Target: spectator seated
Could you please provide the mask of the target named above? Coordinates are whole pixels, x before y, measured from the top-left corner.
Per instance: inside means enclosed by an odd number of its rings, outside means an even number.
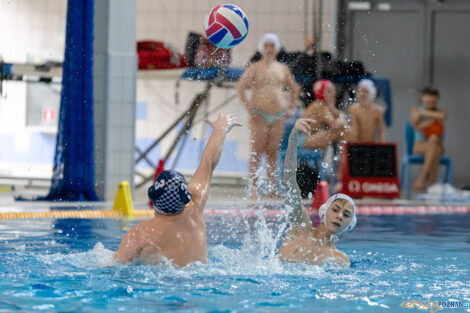
[[[401,173],[400,177],[401,181],[401,187],[405,192],[406,199],[411,199],[410,169],[410,164],[424,164],[424,156],[422,155],[413,154],[413,149],[415,138],[414,128],[409,121],[405,121],[404,126],[405,131],[406,147],[406,153],[402,160],[401,167]],[[453,184],[452,163],[450,157],[446,156],[441,156],[439,164],[446,166],[443,183]]]

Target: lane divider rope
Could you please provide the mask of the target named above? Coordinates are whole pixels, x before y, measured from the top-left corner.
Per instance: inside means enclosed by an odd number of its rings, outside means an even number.
[[[90,219],[94,218],[98,219],[103,218],[130,218],[121,212],[114,210],[57,210],[53,211],[16,212],[0,212],[0,220],[13,219],[33,219],[46,218],[65,219],[69,218]],[[418,214],[438,214],[442,213],[463,214],[470,213],[470,206],[421,206],[411,207],[389,206],[359,206],[357,209],[357,215],[395,215]],[[204,209],[204,215],[209,216],[253,216],[258,215],[257,210],[249,209]],[[149,217],[154,217],[154,210],[150,209],[140,209],[134,211],[134,217],[141,218]],[[263,210],[263,214],[269,216],[281,216],[285,214],[285,211],[277,209]],[[317,213],[313,210],[309,210],[312,215]]]

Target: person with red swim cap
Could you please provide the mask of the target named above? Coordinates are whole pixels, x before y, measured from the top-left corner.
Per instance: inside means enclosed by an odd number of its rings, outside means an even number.
[[[335,87],[331,81],[322,79],[316,82],[313,86],[313,90],[316,100],[311,103],[305,110],[302,115],[302,118],[307,118],[313,120],[311,127],[311,136],[303,136],[300,143],[304,148],[311,149],[325,149],[333,142],[345,136],[347,126],[345,117],[343,113],[335,107],[336,93]]]
[[[325,98],[325,91],[327,87],[333,86],[332,82],[328,80],[324,79],[317,81],[313,86],[313,90],[315,98],[315,99],[320,100],[324,100]]]

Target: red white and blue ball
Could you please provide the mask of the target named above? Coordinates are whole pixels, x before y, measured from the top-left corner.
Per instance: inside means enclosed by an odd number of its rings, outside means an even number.
[[[222,4],[212,8],[210,12],[206,17],[204,23],[204,28],[207,38],[216,46],[220,48],[231,48],[242,42],[248,34],[248,20],[245,14],[238,6],[230,4]]]

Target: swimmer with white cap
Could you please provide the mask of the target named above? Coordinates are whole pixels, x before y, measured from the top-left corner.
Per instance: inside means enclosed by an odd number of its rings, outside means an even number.
[[[297,84],[289,68],[284,64],[277,61],[276,57],[281,48],[281,44],[277,35],[268,32],[259,40],[258,49],[262,56],[260,60],[249,65],[237,84],[237,91],[242,104],[248,113],[249,119],[251,150],[249,164],[250,180],[252,181],[251,198],[257,200],[257,171],[259,170],[261,158],[266,156],[266,171],[268,183],[268,197],[278,197],[277,188],[269,188],[270,187],[277,187],[276,167],[278,150],[283,136],[285,125],[285,119],[293,115],[296,107],[299,93]],[[247,98],[246,89],[252,89],[251,97]],[[289,104],[286,100],[286,90],[288,90],[289,98]]]
[[[316,264],[331,263],[337,264],[350,268],[350,262],[348,256],[336,248],[334,243],[339,235],[352,230],[356,224],[356,209],[354,201],[348,196],[343,194],[336,194],[329,198],[327,202],[323,204],[319,210],[321,222],[317,229],[313,227],[308,213],[306,209],[302,204],[300,192],[296,177],[297,163],[297,148],[299,140],[302,136],[310,133],[310,126],[314,122],[310,119],[300,118],[296,123],[289,138],[288,148],[286,155],[284,171],[284,184],[286,188],[287,206],[291,210],[288,217],[290,225],[279,249],[278,253],[281,260],[287,262],[292,262]]]
[[[376,97],[377,91],[373,81],[369,79],[362,79],[359,83],[357,89],[357,96],[358,102],[350,107],[349,110],[351,122],[351,136],[354,142],[362,143],[385,142],[384,110],[381,106],[374,103]]]
[[[141,222],[133,227],[125,234],[115,255],[115,260],[121,263],[125,263],[137,261],[145,263],[158,263],[164,265],[170,263],[174,266],[181,267],[193,262],[207,263],[207,251],[206,228],[203,216],[203,210],[208,198],[213,171],[217,165],[222,153],[225,136],[234,126],[241,126],[236,116],[220,114],[218,119],[213,122],[206,121],[213,129],[202,155],[200,164],[193,176],[189,186],[182,174],[174,170],[167,170],[161,173],[148,191],[148,195],[153,204],[155,212],[154,218]]]

